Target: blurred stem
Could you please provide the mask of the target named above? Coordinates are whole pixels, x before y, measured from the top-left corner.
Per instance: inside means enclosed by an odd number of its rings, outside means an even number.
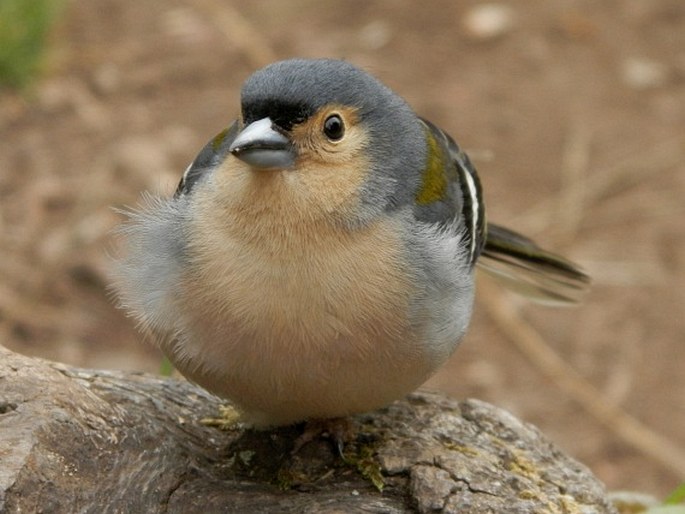
[[[675,489],[665,500],[664,503],[668,505],[673,504],[685,503],[685,483],[683,483]]]
[[[170,360],[165,356],[164,356],[160,365],[160,374],[167,377],[171,376],[174,370],[174,367]]]
[[[46,53],[47,36],[63,5],[63,0],[0,0],[0,85],[18,89],[27,88],[40,70]]]

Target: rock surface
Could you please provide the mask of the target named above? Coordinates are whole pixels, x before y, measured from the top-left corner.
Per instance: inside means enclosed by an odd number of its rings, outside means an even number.
[[[239,429],[223,431],[200,423],[201,419],[217,415],[221,401],[187,382],[125,372],[84,370],[17,355],[0,347],[0,512],[144,512],[148,513],[237,512],[325,513],[342,512],[392,513],[417,512],[597,513],[614,512],[601,485],[585,467],[565,455],[534,428],[502,410],[476,400],[459,402],[434,394],[416,393],[380,411],[357,417],[358,437],[345,448],[345,463],[326,440],[313,441],[292,457],[290,451],[300,429],[292,427],[263,432]]]

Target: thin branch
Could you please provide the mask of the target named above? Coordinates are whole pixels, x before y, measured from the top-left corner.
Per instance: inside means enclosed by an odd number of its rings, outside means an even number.
[[[578,232],[586,211],[586,196],[587,172],[589,167],[591,134],[588,125],[578,122],[573,122],[569,130],[562,158],[561,177],[562,184],[558,203],[560,227],[566,240],[572,240]]]
[[[253,24],[236,8],[229,1],[213,0],[200,0],[197,4],[203,11],[209,15],[213,23],[219,28],[230,44],[236,48],[245,55],[250,65],[254,68],[260,68],[277,60],[277,55],[267,38],[262,36],[258,27]]]
[[[594,169],[583,180],[584,206],[590,206],[609,195],[616,188],[650,179],[651,176],[680,164],[685,160],[685,149],[683,136],[679,135],[658,144],[650,148],[639,147],[633,152],[613,161],[611,165]],[[559,195],[551,195],[515,219],[512,224],[527,227],[532,232],[541,232],[557,222],[554,215],[557,211],[559,202]],[[567,152],[572,153],[578,150],[570,150],[577,145],[582,149],[582,142],[567,143]]]
[[[506,299],[498,289],[490,281],[480,280],[478,285],[480,298],[489,315],[496,323],[506,337],[510,339],[541,373],[551,379],[557,386],[608,429],[620,440],[643,453],[669,470],[679,476],[685,476],[685,451],[669,439],[653,430],[603,397],[602,393],[570,366],[551,348],[540,334],[533,326],[523,319],[511,300]]]

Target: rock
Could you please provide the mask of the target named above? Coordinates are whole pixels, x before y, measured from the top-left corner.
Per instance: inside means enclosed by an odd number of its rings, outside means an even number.
[[[300,429],[291,427],[259,432],[242,429],[220,431],[198,421],[217,413],[221,402],[190,383],[129,372],[84,370],[21,356],[0,347],[0,511],[8,513],[25,512],[229,512],[329,513],[336,512],[409,512],[614,513],[602,486],[585,467],[565,455],[532,426],[495,407],[474,399],[460,402],[436,394],[416,393],[380,411],[355,417],[359,427],[357,439],[346,446],[347,463],[338,457],[327,440],[313,441],[293,457],[289,452]],[[373,483],[385,484],[381,493]]]

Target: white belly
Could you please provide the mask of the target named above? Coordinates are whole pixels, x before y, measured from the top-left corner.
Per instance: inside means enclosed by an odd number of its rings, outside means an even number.
[[[463,334],[470,314],[473,289],[471,271],[460,273],[458,240],[448,241],[433,227],[415,240],[431,263],[430,270],[408,258],[406,226],[399,216],[384,217],[362,228],[344,228],[324,215],[314,219],[279,177],[270,175],[257,189],[259,202],[233,189],[206,187],[197,193],[194,216],[189,222],[181,281],[168,290],[166,325],[171,325],[176,339],[162,346],[185,376],[239,406],[255,425],[281,425],[305,419],[343,416],[383,406],[415,389],[449,356]],[[224,205],[226,210],[217,216],[217,205]]]
[[[391,222],[327,240],[319,234],[315,240],[299,241],[292,237],[277,247],[251,246],[215,231],[195,243],[203,248],[193,258],[202,272],[186,276],[175,303],[181,338],[169,351],[178,368],[190,378],[209,390],[234,402],[257,424],[281,424],[309,418],[332,417],[370,410],[393,401],[420,385],[442,360],[421,338],[410,319],[411,300],[417,285],[412,282]]]

